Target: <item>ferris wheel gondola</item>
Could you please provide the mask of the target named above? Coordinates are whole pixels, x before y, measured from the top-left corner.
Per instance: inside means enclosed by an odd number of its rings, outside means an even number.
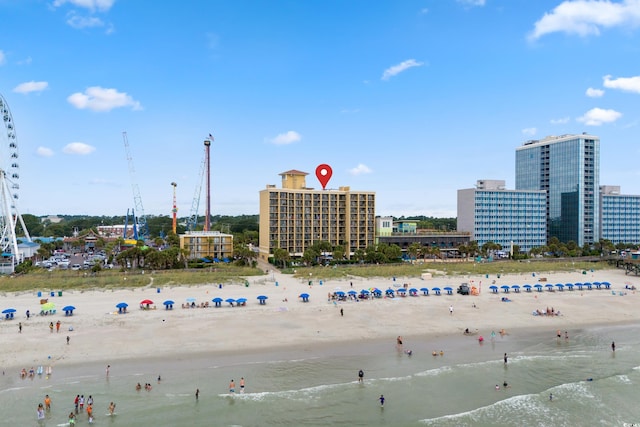
[[[4,126],[4,132],[0,132],[0,248],[2,252],[0,260],[0,266],[4,273],[8,264],[12,273],[15,265],[21,262],[23,257],[18,250],[18,241],[16,233],[16,228],[19,223],[25,235],[26,240],[31,241],[28,231],[18,209],[18,205],[20,185],[20,170],[18,144],[13,117],[5,99],[0,93],[0,112]]]

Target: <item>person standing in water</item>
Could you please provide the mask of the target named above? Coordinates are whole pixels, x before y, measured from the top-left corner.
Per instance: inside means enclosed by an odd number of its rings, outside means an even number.
[[[381,394],[378,400],[380,401],[380,405],[382,409],[384,407],[385,397]]]
[[[616,342],[612,341],[611,348],[614,353],[615,351],[615,347],[616,349],[615,343]]]
[[[359,383],[363,383],[363,380],[364,374],[363,370],[359,370],[358,375],[358,381]]]

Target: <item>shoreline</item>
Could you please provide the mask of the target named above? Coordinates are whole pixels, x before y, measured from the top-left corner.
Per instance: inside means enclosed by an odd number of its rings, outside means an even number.
[[[472,277],[438,277],[427,280],[399,278],[395,281],[383,278],[354,280],[354,290],[358,292],[363,288],[396,289],[404,283],[415,282],[408,287],[454,287],[454,295],[423,295],[360,301],[328,301],[328,295],[338,289],[350,291],[350,281],[345,279],[309,286],[290,276],[274,273],[272,283],[253,284],[248,287],[240,285],[200,285],[164,287],[159,294],[155,287],[131,289],[66,292],[63,296],[50,298],[59,308],[68,304],[77,307],[72,317],[59,312],[50,316],[33,316],[28,320],[23,316],[26,309],[37,311],[39,300],[35,293],[8,294],[2,297],[2,305],[18,309],[15,319],[0,321],[0,331],[12,345],[12,351],[0,354],[0,366],[7,372],[42,365],[57,365],[107,364],[122,361],[181,359],[212,357],[226,359],[254,353],[265,355],[304,354],[309,351],[346,350],[392,343],[399,334],[415,342],[439,341],[462,335],[465,328],[488,337],[492,330],[506,329],[507,333],[532,334],[538,331],[572,330],[600,326],[628,325],[640,321],[640,313],[635,307],[636,292],[625,290],[625,282],[640,287],[640,278],[626,275],[622,270],[601,270],[585,275],[579,272],[545,274],[551,284],[584,281],[610,281],[612,290],[561,291],[490,293],[487,287],[495,280],[498,287],[504,284],[521,284],[532,276],[504,275],[499,279]],[[198,304],[216,298],[247,298],[246,307],[232,307],[225,303],[220,307],[198,308],[180,308],[188,299],[194,298]],[[479,296],[456,296],[455,289],[460,282],[481,283],[482,290]],[[562,316],[533,316],[531,311],[548,307],[561,311]],[[137,303],[151,298],[157,310],[140,310]],[[115,305],[122,300],[129,302],[128,314],[118,314]],[[60,332],[49,332],[49,321],[62,323]],[[176,302],[173,310],[164,310],[162,303],[167,298]],[[304,292],[310,295],[309,302],[302,303],[297,295]],[[258,304],[257,295],[269,296],[265,305]],[[18,322],[23,324],[22,333],[18,333]],[[502,302],[501,297],[508,297],[512,302]]]

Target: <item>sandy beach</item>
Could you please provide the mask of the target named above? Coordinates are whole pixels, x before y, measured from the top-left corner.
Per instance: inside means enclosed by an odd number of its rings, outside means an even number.
[[[628,290],[626,286],[640,287],[640,278],[625,275],[623,270],[548,274],[504,275],[497,277],[382,278],[320,281],[314,278],[312,285],[290,276],[271,272],[266,276],[248,279],[250,286],[207,284],[156,288],[151,274],[146,288],[102,291],[65,292],[61,297],[54,289],[41,289],[42,296],[38,298],[37,291],[18,294],[1,294],[0,310],[16,308],[15,319],[0,321],[0,334],[12,350],[0,352],[0,366],[8,373],[33,366],[55,366],[93,362],[112,363],[117,360],[150,357],[176,357],[199,353],[228,354],[291,346],[300,347],[323,344],[388,338],[391,342],[396,336],[415,337],[444,336],[462,334],[466,327],[480,335],[503,329],[509,332],[524,328],[554,331],[574,330],[582,327],[640,321],[636,291]],[[335,292],[375,288],[396,290],[406,284],[411,288],[453,287],[454,295],[436,294],[364,300],[331,301],[328,296]],[[611,282],[611,289],[576,290],[504,293],[499,286],[510,285],[597,282]],[[462,281],[482,289],[478,296],[456,295],[455,290]],[[40,298],[47,298],[56,305],[57,314],[40,316]],[[225,302],[215,308],[212,298],[247,298],[246,306],[233,306]],[[560,310],[561,316],[533,316],[532,311]],[[190,298],[198,305],[209,301],[209,308],[182,308]],[[61,308],[68,305],[77,307],[72,316],[65,316]],[[128,312],[119,314],[115,304],[128,302]],[[146,299],[153,301],[149,310],[140,309],[139,303]],[[164,300],[175,300],[174,310],[165,310]],[[60,331],[50,331],[49,324],[61,321]],[[309,293],[309,302],[301,302],[300,293]],[[259,304],[258,295],[267,295],[266,304]],[[492,293],[489,288],[498,285],[499,293]],[[32,313],[30,320],[25,317],[26,309]],[[511,302],[503,302],[502,297],[508,297]]]

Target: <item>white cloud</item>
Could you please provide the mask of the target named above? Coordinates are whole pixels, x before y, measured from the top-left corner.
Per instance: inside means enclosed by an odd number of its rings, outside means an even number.
[[[31,81],[29,82],[21,83],[13,89],[13,92],[19,93],[26,94],[33,92],[39,92],[45,90],[48,86],[48,82],[41,81],[39,82]]]
[[[568,34],[576,34],[580,36],[599,35],[602,28],[621,26],[636,27],[640,25],[640,0],[624,0],[620,2],[613,2],[609,0],[579,0],[571,1],[565,0],[534,24],[534,29],[529,35],[529,39],[534,40],[551,33],[558,32],[564,32]]]
[[[63,148],[63,152],[67,154],[78,155],[87,155],[95,151],[97,149],[90,145],[80,142],[73,142],[68,144]]]
[[[6,62],[6,57],[3,50],[0,50],[0,66],[5,64]]]
[[[372,171],[370,168],[363,164],[359,164],[354,168],[350,169],[349,172],[352,175],[359,175],[372,173]]]
[[[598,98],[603,96],[605,92],[604,90],[592,88],[590,86],[586,91],[586,96],[594,98]]]
[[[67,21],[67,24],[73,28],[78,29],[97,27],[101,27],[105,25],[103,21],[99,18],[91,16],[87,17],[74,14],[73,13]]]
[[[522,131],[523,135],[531,137],[535,135],[537,132],[537,128],[533,127],[529,128],[522,129]]]
[[[457,0],[458,2],[459,3],[470,6],[483,6],[486,4],[486,0]]]
[[[32,58],[30,56],[26,58],[26,59],[18,61],[17,64],[20,65],[30,65],[32,62]]]
[[[387,80],[392,77],[410,68],[414,67],[418,67],[423,65],[424,63],[418,62],[414,59],[411,59],[404,61],[399,64],[392,66],[385,70],[381,78],[383,80]]]
[[[587,112],[581,117],[576,120],[590,126],[599,126],[605,123],[610,123],[614,122],[619,119],[623,114],[617,111],[610,109],[593,108]]]
[[[570,121],[570,117],[565,117],[563,118],[555,119],[551,119],[550,122],[552,124],[565,124],[569,122]]]
[[[36,153],[38,156],[45,157],[50,157],[54,155],[54,153],[52,149],[45,147],[41,146],[36,149]]]
[[[116,0],[56,0],[52,3],[54,7],[59,7],[65,4],[70,4],[74,6],[87,9],[93,11],[97,10],[102,11],[108,11],[112,7]]]
[[[134,110],[141,110],[142,108],[139,102],[134,100],[132,97],[125,93],[119,93],[116,89],[97,87],[90,87],[83,93],[74,93],[67,98],[68,102],[79,109],[87,109],[102,112],[109,111],[115,108],[126,107],[130,107]]]
[[[293,131],[289,131],[267,140],[276,145],[287,145],[292,143],[299,142],[303,137],[297,132]]]
[[[603,85],[608,88],[631,92],[640,94],[640,76],[636,76],[632,77],[624,78],[611,79],[611,75],[603,76]]]

